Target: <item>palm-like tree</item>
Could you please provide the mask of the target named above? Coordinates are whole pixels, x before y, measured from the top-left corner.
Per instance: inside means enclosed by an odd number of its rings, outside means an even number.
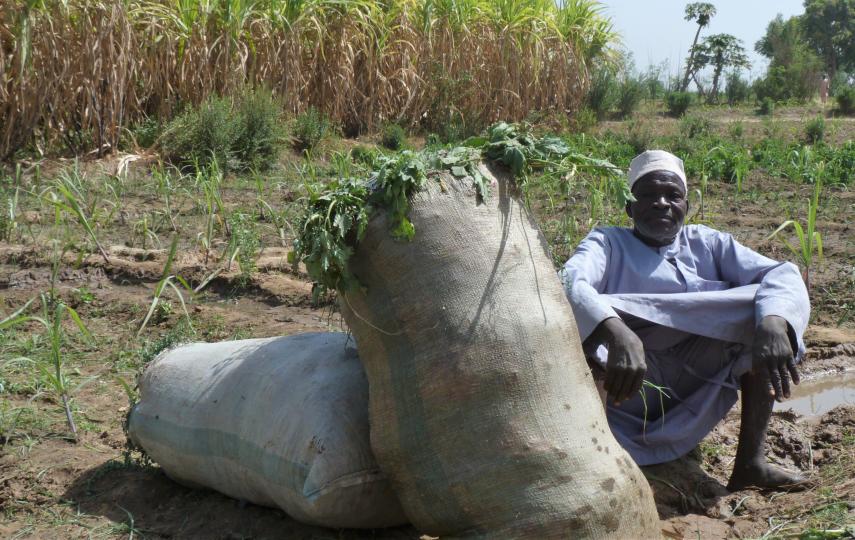
[[[716,8],[712,3],[699,2],[687,4],[685,10],[685,20],[690,21],[694,20],[699,25],[690,50],[690,55],[686,65],[686,69],[680,89],[682,91],[686,91],[694,60],[694,56],[700,31],[709,24],[710,20],[716,13]]]
[[[709,97],[710,103],[716,100],[722,73],[725,67],[742,68],[749,68],[750,64],[741,40],[730,34],[715,34],[704,38],[703,42],[692,49],[693,62],[690,66],[693,74],[709,65],[714,69],[712,87]]]

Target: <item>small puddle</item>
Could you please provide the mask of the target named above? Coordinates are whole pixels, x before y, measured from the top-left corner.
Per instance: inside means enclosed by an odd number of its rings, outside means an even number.
[[[781,411],[790,409],[802,416],[820,416],[840,405],[855,405],[855,371],[838,375],[830,376],[792,386],[791,397],[783,402],[775,404],[775,410]]]

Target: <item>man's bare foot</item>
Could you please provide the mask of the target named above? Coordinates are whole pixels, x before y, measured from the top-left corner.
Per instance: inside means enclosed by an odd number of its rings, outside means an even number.
[[[765,463],[746,466],[735,466],[726,489],[732,492],[747,488],[758,488],[764,490],[801,491],[812,486],[809,480],[799,472],[785,470]]]

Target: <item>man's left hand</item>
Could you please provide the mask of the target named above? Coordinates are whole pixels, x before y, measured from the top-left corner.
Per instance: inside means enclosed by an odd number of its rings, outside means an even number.
[[[789,381],[791,376],[794,384],[799,384],[800,378],[795,364],[794,355],[788,333],[788,322],[780,316],[770,315],[762,319],[756,330],[753,345],[753,365],[755,369],[767,372],[777,401],[790,397],[790,386]]]

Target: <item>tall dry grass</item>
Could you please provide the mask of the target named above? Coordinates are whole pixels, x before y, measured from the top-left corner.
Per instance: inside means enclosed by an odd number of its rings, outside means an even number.
[[[4,0],[0,5],[0,153],[2,160],[28,145],[39,151],[61,140],[74,151],[114,148],[124,128],[148,115],[167,119],[186,104],[196,104],[212,93],[230,95],[247,85],[265,85],[275,91],[291,114],[315,105],[350,132],[362,131],[388,120],[434,128],[459,119],[483,124],[497,119],[521,120],[532,110],[575,110],[585,90],[589,62],[607,52],[614,33],[593,0],[574,0],[558,5],[552,0],[106,0]]]

